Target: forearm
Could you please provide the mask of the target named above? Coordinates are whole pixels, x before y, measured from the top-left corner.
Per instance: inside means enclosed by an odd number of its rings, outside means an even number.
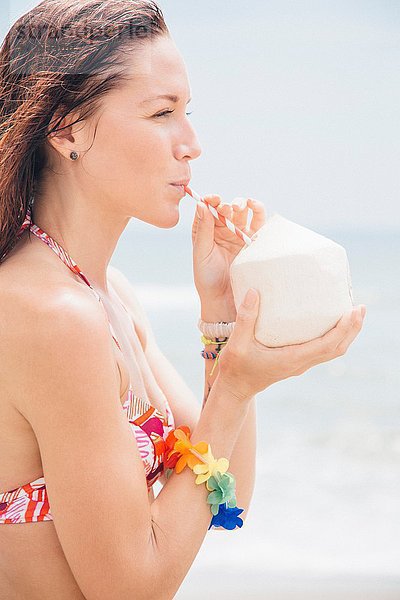
[[[237,506],[245,509],[241,516],[244,521],[247,516],[255,485],[256,457],[256,400],[254,396],[250,401],[247,414],[239,434],[231,456],[229,470],[235,477],[236,483]],[[231,305],[213,305],[209,302],[206,307],[202,308],[201,317],[205,322],[216,322],[220,321],[231,322],[236,321],[236,310]],[[205,359],[205,375],[202,408],[204,408],[213,385],[219,373],[218,361],[210,359]],[[215,353],[218,345],[206,345],[206,351]]]
[[[152,523],[151,537],[149,541],[149,571],[159,574],[153,580],[153,588],[148,596],[163,599],[172,598],[185,577],[203,542],[212,518],[210,506],[206,501],[209,493],[205,484],[195,484],[196,475],[186,466],[181,473],[172,473],[166,484],[151,505]],[[230,462],[239,433],[242,429],[249,409],[250,399],[240,401],[224,389],[223,385],[218,378],[214,383],[198,422],[191,436],[192,445],[204,440],[210,445],[214,458],[226,457]],[[238,501],[238,507],[242,507]]]

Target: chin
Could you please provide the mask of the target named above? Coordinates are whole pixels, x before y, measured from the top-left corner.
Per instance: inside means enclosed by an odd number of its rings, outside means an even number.
[[[180,217],[179,207],[177,205],[174,210],[169,213],[169,215],[165,215],[165,218],[157,222],[151,222],[149,223],[153,225],[156,227],[165,229],[169,229],[173,228],[179,223]]]
[[[161,225],[162,228],[169,229],[176,227],[176,226],[179,222],[180,218],[179,211],[174,219],[170,219],[165,225]]]

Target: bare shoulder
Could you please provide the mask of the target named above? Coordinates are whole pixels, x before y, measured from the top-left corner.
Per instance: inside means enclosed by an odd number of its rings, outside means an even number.
[[[87,319],[88,325],[98,322],[100,316],[104,319],[104,313],[97,298],[87,287],[73,281],[69,281],[62,284],[48,281],[38,283],[37,281],[31,284],[25,281],[16,285],[0,286],[0,322],[1,332],[5,335],[14,337],[14,342],[18,341],[20,332],[25,332],[28,339],[36,337],[32,334],[50,335],[58,327],[63,327],[73,319]],[[43,323],[47,326],[42,328]]]
[[[109,345],[109,330],[105,314],[96,297],[91,291],[73,281],[61,285],[49,281],[40,283],[35,280],[29,284],[18,281],[6,286],[0,286],[0,334],[2,341],[0,345],[0,377],[3,391],[8,392],[6,397],[25,398],[29,396],[23,388],[24,385],[39,385],[40,379],[39,365],[48,360],[51,353],[57,351],[63,353],[66,361],[71,354],[91,336],[101,337]]]

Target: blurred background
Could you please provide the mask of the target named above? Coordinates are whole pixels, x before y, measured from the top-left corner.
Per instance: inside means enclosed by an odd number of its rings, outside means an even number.
[[[249,516],[243,529],[230,532],[209,531],[191,570],[177,594],[177,599],[228,598],[379,600],[400,599],[400,143],[400,3],[396,0],[253,0],[249,4],[239,0],[160,0],[159,4],[187,65],[193,98],[189,108],[204,154],[192,164],[192,187],[202,194],[217,193],[230,203],[236,196],[253,197],[264,202],[268,214],[276,212],[345,246],[352,274],[354,302],[366,304],[367,314],[362,331],[345,356],[313,368],[299,378],[284,380],[258,395],[257,481]],[[132,218],[111,261],[130,278],[152,323],[160,347],[202,401],[204,368],[197,322],[200,308],[193,282],[190,232],[196,203],[189,197],[181,202],[179,224],[171,230],[158,229]],[[1,15],[2,36],[16,18],[37,3],[21,0],[11,2]]]

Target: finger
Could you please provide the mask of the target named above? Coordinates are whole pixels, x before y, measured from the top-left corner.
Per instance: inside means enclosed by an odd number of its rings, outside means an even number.
[[[293,352],[300,363],[307,364],[318,364],[327,360],[331,360],[334,356],[336,349],[346,336],[350,334],[353,328],[357,326],[358,320],[356,316],[357,308],[354,309],[346,312],[334,327],[323,336],[302,344],[288,346],[289,353]],[[355,311],[353,321],[353,310]]]
[[[327,354],[336,355],[338,351],[339,346],[344,343],[346,345],[348,339],[349,342],[357,336],[361,328],[363,319],[361,312],[361,306],[357,306],[343,315],[336,326],[321,338],[326,345],[326,350]]]
[[[244,197],[236,197],[232,202],[232,206],[235,208],[240,208],[242,209],[246,207],[247,203],[247,199]]]
[[[346,353],[348,349],[351,344],[359,334],[361,330],[363,325],[364,318],[361,313],[357,313],[357,314],[353,320],[353,326],[349,332],[338,345],[336,348],[335,353],[336,356],[342,356]]]
[[[254,337],[255,322],[258,315],[260,297],[258,291],[253,288],[252,291],[248,290],[239,307],[233,332],[230,337],[230,348],[234,353],[239,355],[245,351],[248,343],[251,343]]]
[[[232,221],[233,215],[233,210],[231,205],[227,203],[223,203],[221,202],[217,207],[217,209],[218,213],[222,215],[226,218]],[[221,221],[220,225],[225,226]]]
[[[264,204],[260,201],[249,198],[248,201],[248,205],[250,209],[251,209],[253,213],[252,218],[250,222],[249,229],[252,234],[256,232],[265,224],[266,220],[266,213]]]
[[[216,194],[212,195],[210,194],[203,196],[203,199],[214,208],[221,214],[231,220],[230,208],[225,208],[221,210],[224,206],[230,207],[230,205],[222,202],[221,196]],[[216,222],[214,223],[215,227],[225,227],[225,224],[214,217]]]
[[[320,363],[327,362],[344,355],[347,351],[350,345],[361,331],[363,320],[361,313],[357,312],[353,318],[351,327],[348,333],[331,352],[327,352],[327,353],[314,359],[307,365],[307,369]]]
[[[244,230],[247,226],[248,216],[249,212],[249,208],[247,204],[247,199],[239,197],[233,200],[232,204],[233,210],[233,214],[232,218],[234,223],[239,229]]]
[[[205,200],[214,207],[216,208],[221,202],[221,200],[222,200],[220,195],[212,194],[207,195],[203,196],[204,201]]]

